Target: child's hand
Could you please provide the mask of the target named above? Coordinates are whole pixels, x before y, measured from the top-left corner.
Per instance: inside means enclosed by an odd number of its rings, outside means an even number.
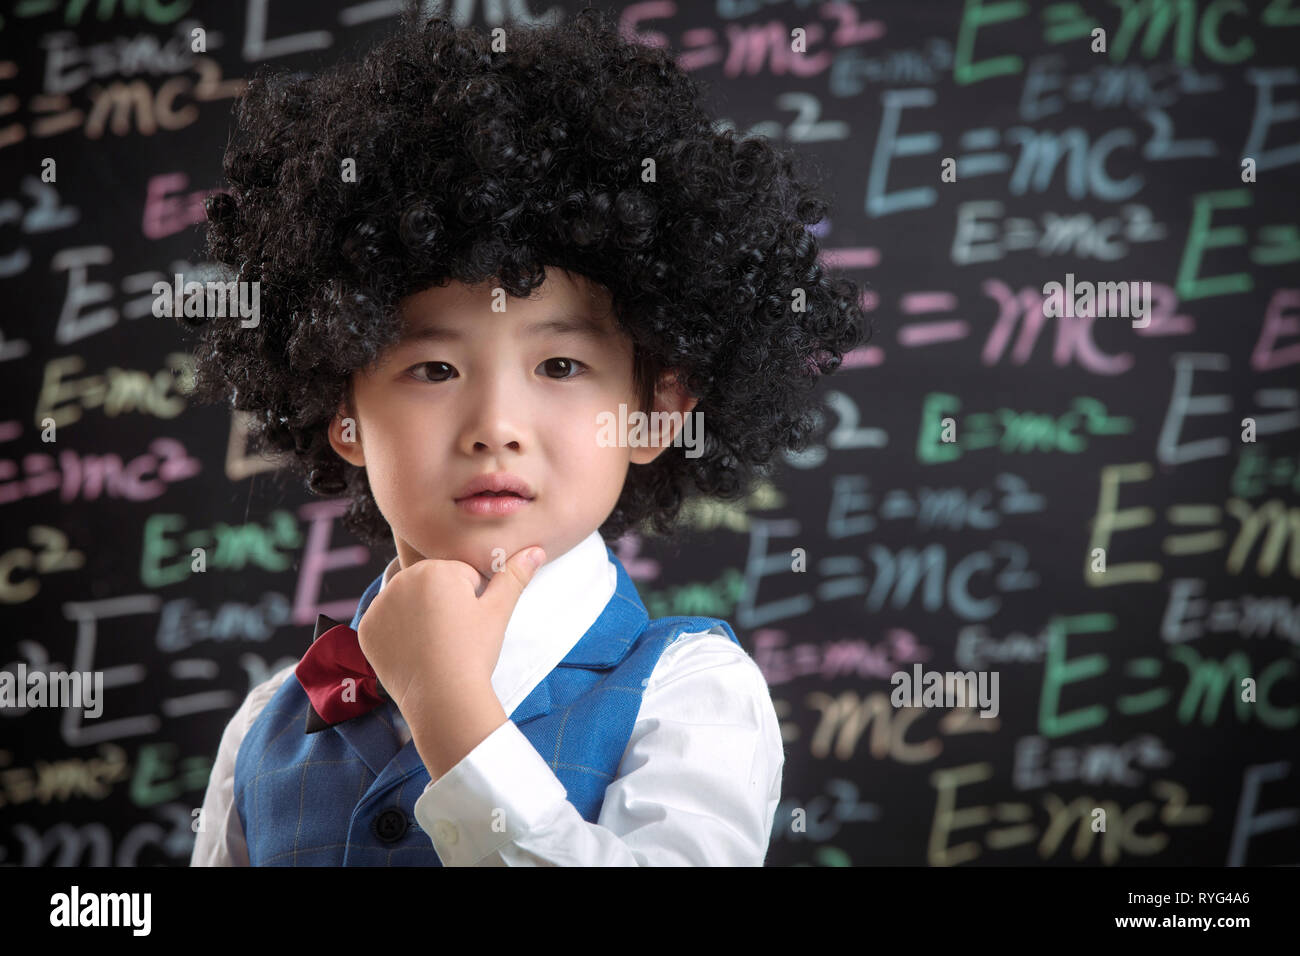
[[[502,571],[493,574],[481,596],[475,595],[481,576],[471,565],[455,560],[423,559],[394,574],[365,611],[358,629],[359,646],[384,687],[409,723],[421,707],[437,701],[439,709],[491,693],[491,677],[500,655],[506,627],[521,593],[537,569],[527,559],[535,550],[539,567],[546,557],[541,547],[529,546],[510,556]]]

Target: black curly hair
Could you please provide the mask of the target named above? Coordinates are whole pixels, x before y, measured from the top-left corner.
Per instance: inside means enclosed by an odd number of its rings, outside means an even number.
[[[344,462],[327,441],[327,425],[349,393],[352,373],[371,364],[400,334],[399,300],[454,279],[471,286],[490,281],[512,296],[527,297],[545,280],[544,266],[558,267],[608,289],[619,326],[633,341],[636,392],[648,412],[659,376],[667,370],[696,398],[706,424],[701,455],[666,454],[629,470],[621,496],[599,532],[610,544],[631,528],[669,535],[689,485],[706,495],[733,500],[747,493],[781,448],[803,449],[817,424],[813,388],[863,337],[860,291],[850,279],[831,279],[818,264],[818,242],[807,230],[829,207],[794,171],[792,159],[768,141],[718,130],[699,103],[700,89],[666,51],[630,42],[597,10],[585,9],[563,24],[510,31],[506,52],[493,52],[491,36],[410,10],[396,29],[359,59],[308,77],[260,68],[234,106],[236,125],[222,167],[232,188],[207,198],[207,255],[245,282],[260,281],[260,324],[242,329],[239,320],[180,318],[199,329],[193,397],[252,413],[251,433],[260,450],[279,456],[315,493],[350,497],[343,525],[369,545],[392,552],[393,536],[370,491],[366,470]],[[345,158],[355,159],[355,182],[345,182],[340,172]],[[653,181],[642,178],[653,159]]]

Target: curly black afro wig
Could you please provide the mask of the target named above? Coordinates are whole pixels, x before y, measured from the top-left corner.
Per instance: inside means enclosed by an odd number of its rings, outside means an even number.
[[[349,393],[351,377],[400,337],[399,300],[435,285],[490,283],[525,298],[545,281],[545,266],[562,268],[608,289],[617,321],[633,342],[636,392],[648,412],[656,381],[668,370],[697,400],[705,422],[703,451],[696,459],[667,451],[647,465],[633,465],[600,534],[610,544],[630,529],[668,535],[689,488],[726,500],[745,496],[782,448],[803,449],[817,427],[814,387],[863,337],[860,291],[851,280],[830,278],[817,263],[818,243],[808,230],[829,208],[770,141],[718,130],[700,104],[700,89],[666,51],[630,43],[603,14],[587,8],[559,26],[509,30],[506,52],[494,52],[492,36],[408,11],[397,30],[356,61],[308,77],[260,69],[235,105],[235,127],[222,167],[231,189],[207,198],[207,254],[242,282],[260,281],[260,323],[244,329],[238,319],[181,319],[199,328],[194,397],[249,412],[258,449],[281,458],[316,493],[350,498],[343,524],[368,545],[392,553],[393,536],[370,491],[366,471],[340,459],[327,440],[327,425]],[[340,175],[346,158],[355,160],[355,182]]]

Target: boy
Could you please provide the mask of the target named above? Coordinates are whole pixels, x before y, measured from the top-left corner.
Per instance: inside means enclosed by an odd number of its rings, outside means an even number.
[[[779,797],[784,759],[778,722],[762,675],[723,619],[650,617],[608,542],[641,527],[668,534],[688,487],[726,499],[743,496],[781,448],[800,449],[815,424],[811,390],[861,338],[857,287],[823,275],[808,226],[826,210],[769,143],[713,131],[694,84],[664,52],[630,44],[590,9],[565,26],[508,33],[505,46],[439,18],[405,24],[358,63],[307,79],[255,77],[237,106],[238,130],[224,164],[234,189],[209,200],[209,254],[260,288],[260,321],[208,320],[197,355],[197,394],[254,413],[254,436],[289,460],[316,493],[348,495],[346,526],[376,549],[392,542],[397,554],[364,593],[349,627],[322,617],[304,659],[253,689],[226,729],[210,780],[193,865],[762,865]],[[606,424],[654,411],[650,433],[609,437]],[[702,447],[681,448],[688,414],[703,424]]]

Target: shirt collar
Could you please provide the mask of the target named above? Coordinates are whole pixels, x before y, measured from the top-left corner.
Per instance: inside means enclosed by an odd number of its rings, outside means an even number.
[[[501,653],[490,680],[506,714],[511,714],[545,676],[558,665],[594,624],[616,591],[618,582],[617,569],[610,560],[608,550],[598,531],[594,531],[566,553],[550,559],[538,569],[523,590],[507,625]],[[395,557],[384,570],[380,590],[400,568],[400,561]]]

